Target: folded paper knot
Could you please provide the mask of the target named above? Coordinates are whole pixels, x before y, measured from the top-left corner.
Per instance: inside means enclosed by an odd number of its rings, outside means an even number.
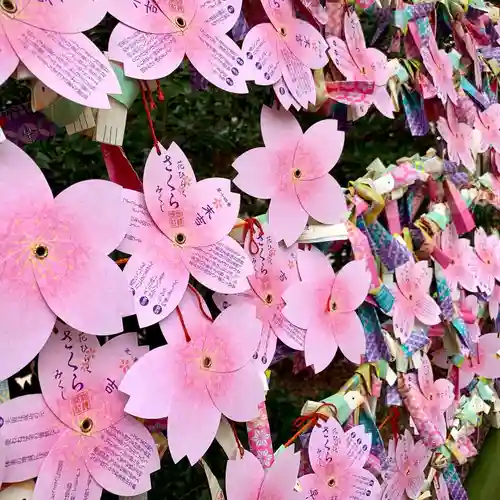
[[[259,251],[259,247],[255,239],[257,232],[259,233],[257,238],[261,238],[264,234],[262,226],[259,220],[250,216],[249,218],[245,220],[243,230],[243,235],[242,239],[244,243],[248,234],[250,238],[249,245],[249,251],[251,255],[256,255]]]
[[[289,446],[302,434],[306,431],[316,426],[319,426],[319,422],[321,419],[324,423],[331,417],[325,414],[320,411],[326,407],[328,407],[333,416],[335,416],[337,411],[335,405],[331,403],[324,402],[313,412],[301,416],[295,419],[293,423],[293,427],[300,429],[286,442],[284,446],[285,448]]]
[[[443,172],[447,178],[453,182],[458,188],[464,185],[468,182],[468,177],[467,173],[459,171],[459,166],[454,162],[447,160],[443,160]]]

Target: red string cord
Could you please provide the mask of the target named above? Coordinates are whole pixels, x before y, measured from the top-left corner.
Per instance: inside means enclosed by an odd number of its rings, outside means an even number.
[[[192,340],[191,339],[187,330],[187,328],[181,311],[179,307],[177,305],[176,310],[176,312],[178,316],[180,322],[182,326],[185,336],[186,342],[190,342]]]
[[[240,455],[240,457],[243,457],[244,453],[244,449],[241,443],[237,434],[236,428],[234,422],[230,421],[229,420],[235,439]]]
[[[161,103],[162,102],[165,100],[164,95],[161,89],[160,82],[160,80],[156,80],[157,88],[157,93],[158,99]]]
[[[151,133],[154,145],[158,155],[161,155],[161,151],[160,149],[158,140],[155,132],[150,110],[156,107],[151,99],[154,107],[151,107],[151,103],[148,103],[147,96],[147,92],[149,89],[148,85],[143,81],[141,79],[140,83],[141,95],[143,103],[144,108],[146,112],[148,123],[149,128]]]
[[[205,318],[212,322],[213,320],[210,315],[206,313],[204,309],[201,295],[198,291],[193,285],[189,284],[188,286],[190,290],[194,293],[198,303],[198,305],[201,311]]]
[[[251,255],[256,255],[259,251],[259,247],[255,239],[255,234],[259,231],[258,238],[262,237],[264,233],[262,226],[258,219],[250,217],[244,221],[242,240],[244,243],[248,234],[250,235],[249,251]]]

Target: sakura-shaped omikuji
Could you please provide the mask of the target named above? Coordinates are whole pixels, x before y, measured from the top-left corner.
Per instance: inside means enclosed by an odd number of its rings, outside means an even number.
[[[340,157],[344,142],[344,133],[338,130],[336,120],[328,119],[317,122],[304,133],[292,113],[263,106],[261,113],[261,131],[265,146],[249,150],[235,160],[232,166],[237,170],[238,174],[233,181],[241,190],[252,196],[270,200],[269,211],[269,224],[275,237],[289,246],[297,240],[306,226],[309,216],[322,223],[331,224],[345,221],[347,217],[347,208],[345,198],[341,188],[337,182],[329,173]]]
[[[0,84],[13,74],[19,64],[23,65],[37,78],[57,93],[75,102],[88,106],[99,108],[110,108],[108,94],[117,94],[121,92],[119,83],[106,57],[82,32],[95,27],[105,16],[107,9],[106,1],[101,0],[27,1],[15,0],[3,0],[0,4]]]
[[[32,394],[13,399],[0,405],[0,415],[5,423],[1,434],[5,441],[6,464],[4,481],[11,483],[38,477],[32,499],[64,498],[67,491],[71,491],[74,499],[100,500],[103,488],[118,495],[129,496],[147,492],[151,487],[150,474],[159,469],[160,462],[155,442],[149,431],[138,421],[124,412],[126,397],[117,389],[125,374],[148,350],[148,346],[138,347],[136,333],[123,334],[100,346],[97,337],[84,334],[58,321],[50,338],[40,354],[38,368],[42,394]]]
[[[118,248],[131,255],[124,271],[134,298],[135,312],[141,327],[159,322],[171,313],[180,302],[187,288],[190,274],[210,289],[222,293],[233,293],[244,292],[250,288],[247,277],[253,273],[253,266],[248,256],[235,240],[228,236],[236,221],[241,197],[230,191],[230,180],[221,178],[210,178],[197,182],[192,168],[187,158],[177,144],[172,143],[167,151],[160,145],[160,154],[154,149],[149,153],[144,172],[144,194],[127,189],[123,204],[131,209],[127,235]]]
[[[119,389],[130,397],[125,410],[129,413],[144,418],[159,418],[168,417],[168,440],[170,453],[175,463],[187,456],[191,464],[195,464],[205,453],[215,438],[221,419],[221,415],[238,422],[245,422],[259,416],[258,404],[264,401],[264,384],[259,370],[252,361],[261,335],[261,323],[256,317],[255,307],[249,304],[232,306],[223,311],[213,322],[204,310],[203,305],[194,304],[191,296],[187,295],[179,307],[177,315],[172,315],[161,323],[161,327],[168,344],[153,350],[141,359],[127,374]],[[144,380],[151,380],[146,389]]]
[[[344,15],[344,31],[345,41],[337,37],[329,37],[328,42],[330,47],[329,54],[335,64],[348,82],[372,82],[375,87],[372,93],[365,96],[365,103],[358,105],[359,109],[364,106],[364,115],[368,111],[368,107],[372,104],[385,116],[393,118],[394,105],[386,87],[389,79],[394,71],[389,67],[386,55],[374,48],[367,48],[364,36],[357,13],[353,12]]]
[[[425,481],[425,470],[431,458],[431,451],[424,445],[422,441],[415,442],[413,437],[407,429],[404,434],[398,437],[397,444],[393,440],[389,443],[388,468],[385,472],[385,481],[382,486],[383,490],[381,500],[402,500],[406,496],[413,500],[417,499],[419,496]]]
[[[300,453],[295,453],[293,447],[288,447],[278,453],[272,466],[266,470],[263,470],[261,464],[253,454],[246,451],[242,457],[238,457],[234,460],[229,460],[226,469],[226,488],[227,500],[288,500],[299,496],[293,492],[297,481],[300,458]]]
[[[360,364],[366,349],[366,340],[362,323],[355,310],[363,303],[370,289],[371,277],[364,260],[352,261],[345,265],[338,273],[334,272],[328,260],[318,249],[299,251],[298,256],[299,273],[303,281],[288,288],[284,295],[286,305],[282,313],[291,323],[307,330],[304,345],[306,364],[313,366],[316,373],[325,369],[333,359],[338,349],[353,363]]]
[[[500,257],[498,253],[500,246],[500,240],[496,234],[487,235],[483,228],[478,228],[474,234],[474,247],[477,257],[477,277],[479,290],[489,295],[493,292],[495,286],[496,280],[500,280]]]
[[[107,8],[120,22],[110,35],[108,51],[112,59],[123,63],[126,75],[143,80],[159,79],[169,75],[179,67],[186,56],[200,74],[213,84],[226,91],[240,94],[248,92],[246,83],[248,72],[247,64],[239,46],[226,34],[234,25],[240,15],[242,0],[226,0],[219,2],[203,2],[199,0],[182,0],[175,2],[164,0],[107,0]],[[136,55],[140,46],[141,56]]]
[[[304,344],[305,330],[294,325],[287,320],[283,314],[284,301],[282,296],[290,286],[300,281],[296,259],[297,248],[293,246],[288,248],[278,244],[271,233],[267,224],[261,224],[261,232],[252,237],[249,233],[245,241],[245,246],[251,257],[254,267],[254,274],[248,278],[251,288],[247,293],[230,295],[214,294],[213,299],[221,312],[229,306],[248,303],[255,306],[257,316],[262,323],[262,329],[260,341],[253,356],[257,365],[264,369],[268,368],[273,359],[276,350],[277,338],[292,349],[303,350]]]
[[[73,327],[89,334],[105,335],[123,332],[122,318],[133,313],[133,304],[124,275],[119,268],[108,256],[122,241],[126,233],[129,215],[122,201],[123,189],[116,184],[101,180],[82,181],[69,187],[54,198],[50,188],[40,169],[27,154],[6,139],[0,145],[0,192],[5,205],[0,218],[0,246],[2,257],[0,265],[0,379],[6,379],[30,362],[40,351],[49,337],[57,316]]]
[[[432,270],[428,265],[427,261],[420,261],[416,263],[409,261],[405,264],[397,268],[395,272],[397,285],[394,288],[394,293],[395,299],[393,313],[393,324],[394,334],[404,342],[406,341],[412,332],[417,320],[426,325],[437,325],[440,321],[441,310],[436,302],[429,294],[429,289],[433,276]]]
[[[295,16],[292,0],[280,0],[276,1],[262,0],[262,5],[266,14],[271,22],[258,24],[247,33],[243,42],[242,50],[247,60],[249,75],[258,85],[274,85],[277,90],[277,97],[288,110],[282,95],[287,90],[292,96],[291,102],[295,101],[306,109],[309,103],[314,105],[316,101],[316,88],[311,69],[319,69],[324,67],[328,60],[326,54],[327,44],[320,32],[309,23]],[[281,90],[280,81],[284,82],[285,89]]]
[[[344,431],[337,419],[331,418],[312,429],[307,453],[313,472],[300,477],[299,482],[301,490],[300,500],[308,500],[312,498],[325,499],[361,498],[372,499],[379,499],[381,494],[381,487],[375,476],[369,471],[364,468],[370,454],[372,434],[366,432],[362,425]]]

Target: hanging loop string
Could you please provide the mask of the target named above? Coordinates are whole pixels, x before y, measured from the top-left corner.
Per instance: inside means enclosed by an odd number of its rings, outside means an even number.
[[[185,323],[184,318],[181,311],[179,307],[177,305],[176,310],[176,312],[184,332],[186,342],[190,342],[191,340]]]
[[[159,142],[157,138],[152,119],[151,114],[151,109],[157,108],[152,98],[151,92],[147,83],[141,80],[139,82],[141,91],[141,95],[143,103],[144,108],[146,112],[148,123],[149,128],[152,136],[154,146],[158,155],[161,155],[161,151],[159,146]],[[149,103],[148,100],[148,95],[149,97]]]
[[[262,226],[259,220],[250,216],[249,218],[245,220],[243,227],[242,241],[245,242],[247,235],[250,235],[249,249],[250,255],[256,255],[259,251],[259,246],[255,239],[257,231],[259,232],[257,238],[261,238],[264,234]]]

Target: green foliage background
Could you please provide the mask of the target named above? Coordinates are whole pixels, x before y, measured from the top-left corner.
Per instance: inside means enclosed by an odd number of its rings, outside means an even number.
[[[248,149],[262,145],[259,122],[261,104],[271,104],[273,97],[270,89],[251,86],[249,95],[237,96],[210,87],[208,91],[195,91],[190,84],[188,71],[185,67],[161,82],[165,99],[153,113],[156,133],[166,147],[172,141],[177,142],[191,161],[198,179],[214,176],[233,178],[235,174],[231,164],[234,159]],[[333,173],[342,186],[362,175],[367,165],[377,157],[387,164],[401,157],[424,151],[432,144],[432,138],[413,139],[405,127],[404,116],[400,113],[396,120],[389,120],[373,110],[366,116],[348,128],[343,154]],[[275,447],[287,440],[294,432],[292,423],[306,399],[319,399],[333,394],[350,374],[352,367],[347,367],[347,375],[343,380],[334,367],[313,378],[306,371],[293,376],[291,361],[285,360],[273,371],[268,399],[268,408]],[[106,178],[106,172],[98,144],[85,137],[77,135],[69,137],[62,129],[54,139],[29,145],[24,148],[44,171],[55,193],[76,182],[92,178]],[[168,453],[164,457],[162,469],[153,478],[154,486],[148,500],[208,500],[210,496],[204,474],[200,466],[190,467],[186,460],[174,466]],[[129,113],[124,149],[133,165],[141,172],[152,142],[142,103],[138,98]],[[29,88],[20,82],[10,81],[0,91],[0,108],[29,101]],[[208,453],[207,461],[223,484],[225,461],[222,450],[214,444]],[[255,215],[266,210],[266,202],[242,195],[241,215]],[[308,113],[302,113],[299,118],[305,127],[321,117]],[[242,441],[246,444],[245,428],[242,424],[239,429]],[[114,495],[104,494],[103,499],[114,499]]]

